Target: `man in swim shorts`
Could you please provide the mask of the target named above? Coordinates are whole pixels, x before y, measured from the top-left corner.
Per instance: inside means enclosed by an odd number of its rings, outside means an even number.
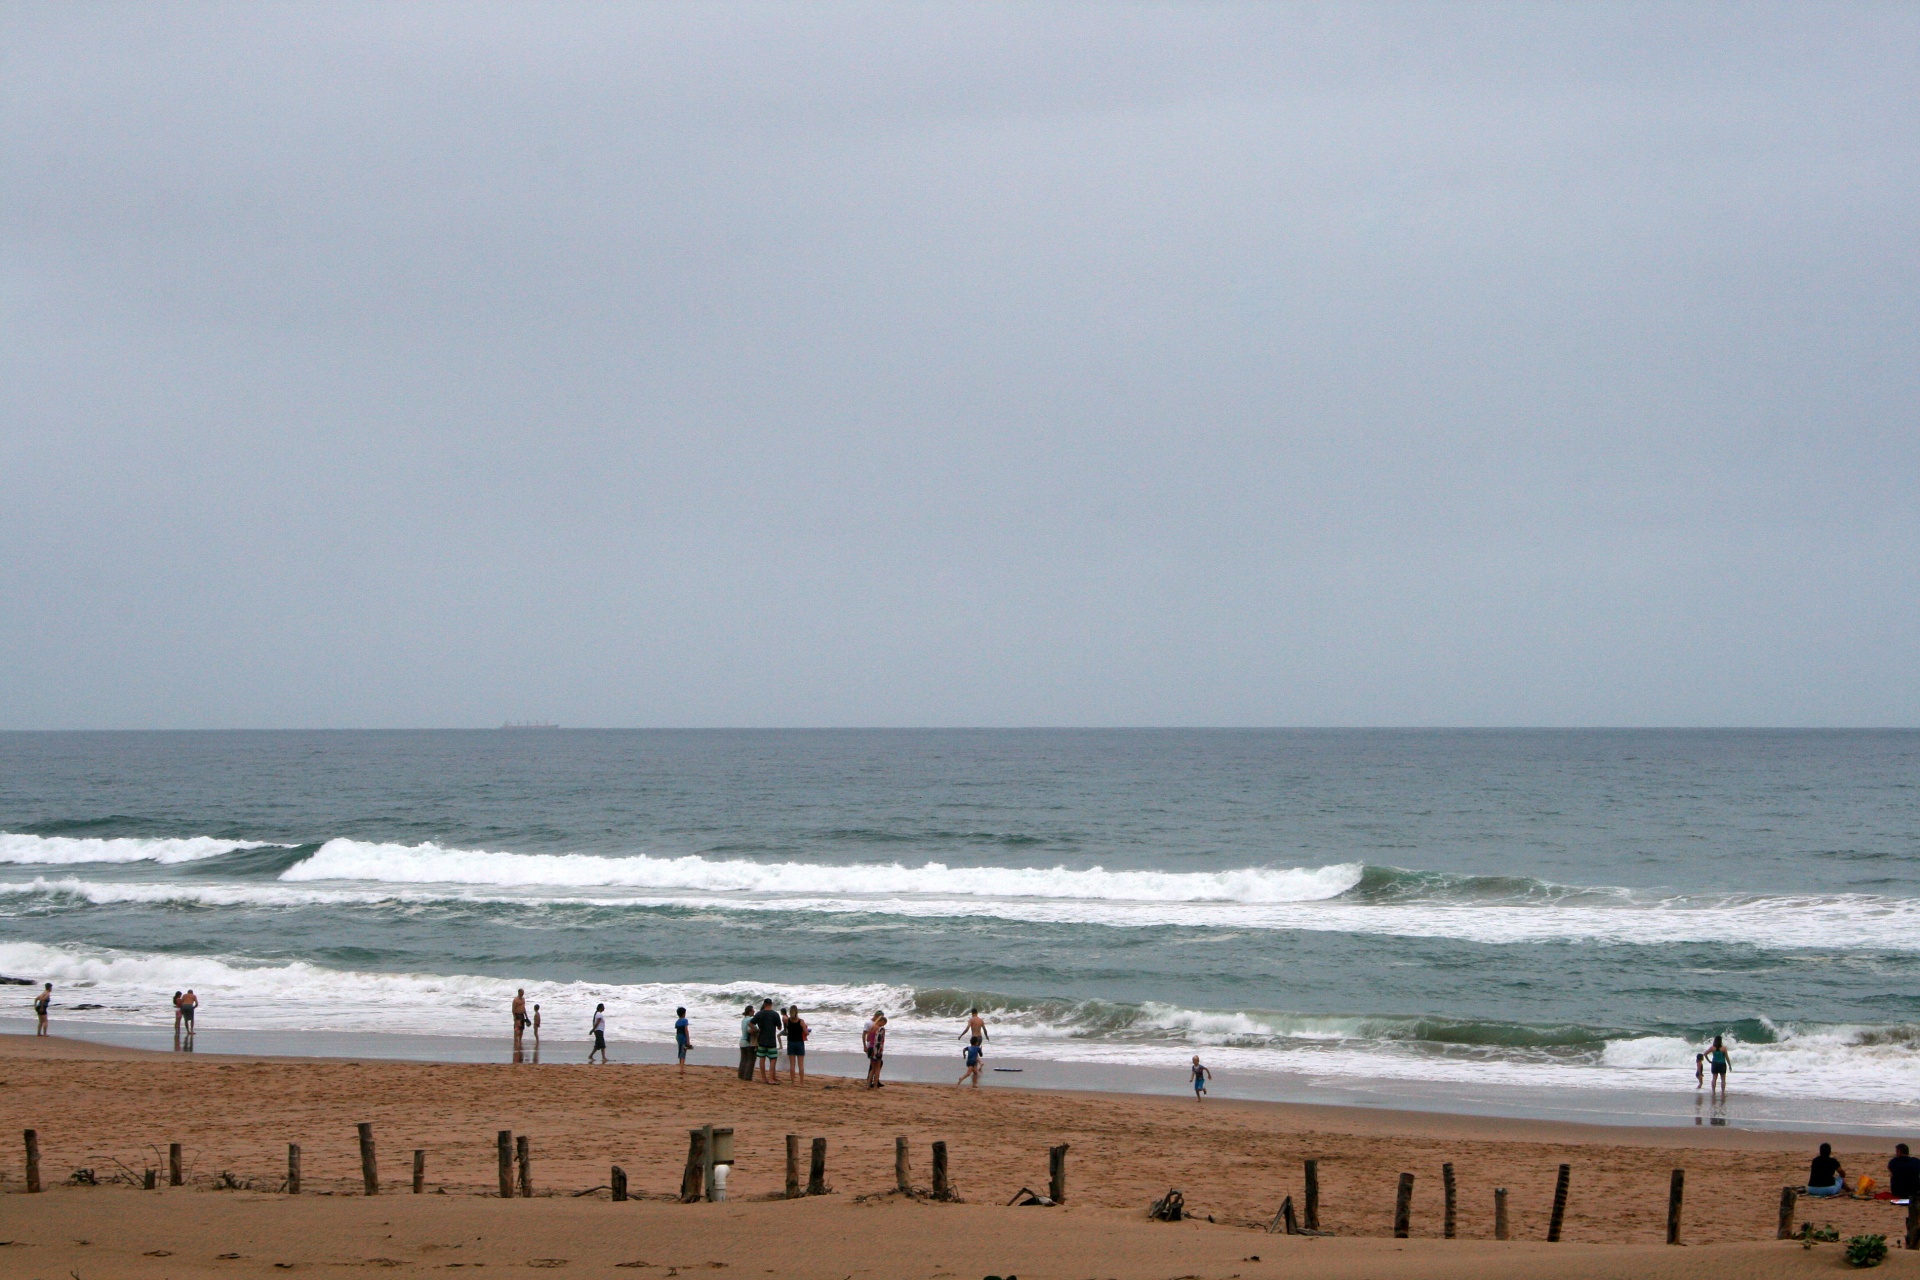
[[[524,989],[518,989],[511,1003],[511,1012],[513,1027],[513,1040],[516,1048],[521,1045],[528,1018]]]
[[[684,1075],[687,1055],[691,1047],[690,1034],[690,1024],[685,1007],[677,1007],[676,1012],[676,1019],[674,1026],[676,1045],[680,1074]]]
[[[774,1010],[772,999],[764,999],[760,1010],[752,1020],[756,1038],[756,1054],[761,1079],[768,1084],[779,1084],[778,1075],[779,1037],[784,1021],[780,1014]]]
[[[983,1045],[991,1039],[979,1008],[971,1008],[966,1026],[957,1038],[968,1039],[974,1044]]]

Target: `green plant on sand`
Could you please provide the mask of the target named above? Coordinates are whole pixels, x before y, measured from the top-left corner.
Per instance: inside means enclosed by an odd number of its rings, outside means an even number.
[[[1888,1251],[1885,1236],[1876,1234],[1854,1235],[1847,1240],[1845,1250],[1846,1262],[1855,1267],[1871,1267],[1879,1265],[1887,1256]]]

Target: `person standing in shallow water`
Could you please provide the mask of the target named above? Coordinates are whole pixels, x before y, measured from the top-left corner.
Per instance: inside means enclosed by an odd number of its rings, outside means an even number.
[[[1706,1056],[1712,1079],[1710,1090],[1710,1097],[1716,1095],[1723,1101],[1725,1100],[1728,1080],[1731,1064],[1730,1055],[1724,1045],[1722,1035],[1716,1035]]]
[[[527,1005],[524,989],[518,989],[511,1003],[511,1011],[513,1026],[513,1043],[516,1048],[521,1047],[525,1028],[528,1020]]]
[[[44,985],[43,991],[36,996],[33,1005],[37,1021],[35,1036],[48,1036],[48,1018],[52,993],[52,984],[49,982]]]

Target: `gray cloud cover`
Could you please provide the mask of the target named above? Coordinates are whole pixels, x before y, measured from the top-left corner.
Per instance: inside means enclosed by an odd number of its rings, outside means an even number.
[[[1919,169],[1920,7],[1864,6],[112,5],[15,3],[0,18],[0,727],[463,725],[537,716],[572,724],[1920,724]]]

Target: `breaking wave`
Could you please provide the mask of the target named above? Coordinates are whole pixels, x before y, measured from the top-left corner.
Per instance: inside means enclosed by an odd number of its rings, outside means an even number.
[[[225,839],[206,836],[178,838],[119,837],[101,838],[0,833],[0,863],[35,865],[62,865],[148,862],[170,864],[193,862],[239,851],[275,847],[266,842]]]

